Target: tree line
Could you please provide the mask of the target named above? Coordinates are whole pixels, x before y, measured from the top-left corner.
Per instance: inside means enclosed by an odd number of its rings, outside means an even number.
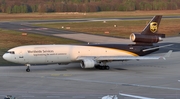
[[[32,13],[37,12],[41,13],[56,12],[90,12],[109,11],[125,11],[144,10],[173,10],[180,9],[180,0],[0,0],[0,12],[3,13]]]

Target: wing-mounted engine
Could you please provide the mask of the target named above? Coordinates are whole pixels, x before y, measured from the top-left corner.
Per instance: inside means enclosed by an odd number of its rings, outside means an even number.
[[[147,35],[141,34],[133,33],[130,35],[130,39],[132,42],[141,43],[159,43],[157,42],[162,41],[162,36],[158,35]]]
[[[93,59],[84,59],[80,62],[80,66],[83,68],[94,68],[96,63]]]

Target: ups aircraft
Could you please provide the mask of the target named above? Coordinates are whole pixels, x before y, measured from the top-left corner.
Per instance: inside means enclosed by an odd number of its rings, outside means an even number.
[[[171,46],[171,44],[160,46],[156,46],[152,44],[157,43],[163,39],[161,38],[165,38],[165,34],[160,34],[156,32],[158,32],[158,28],[162,17],[162,15],[155,15],[143,30],[141,33],[132,33],[130,36],[130,40],[136,44],[98,44],[76,45],[33,45],[21,46],[13,48],[7,51],[3,56],[4,59],[8,61],[21,64],[25,64],[27,67],[26,71],[30,73],[30,66],[33,64],[65,64],[69,63],[78,62],[80,63],[81,68],[91,68],[104,69],[108,70],[110,68],[107,64],[108,62],[117,61],[141,60],[154,59],[164,59],[169,56],[172,52],[173,51],[169,51],[165,56],[144,56],[146,55],[156,51],[163,47]]]

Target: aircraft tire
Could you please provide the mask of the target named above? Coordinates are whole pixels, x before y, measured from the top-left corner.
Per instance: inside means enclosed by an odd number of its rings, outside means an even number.
[[[106,70],[106,66],[102,66],[102,70]]]
[[[99,66],[99,69],[102,70],[103,70],[103,66]]]
[[[26,72],[30,72],[30,69],[28,68],[27,67]]]
[[[111,68],[109,66],[105,66],[105,69],[108,70]]]
[[[109,70],[110,68],[111,67],[107,66],[96,65],[95,68],[101,70]]]

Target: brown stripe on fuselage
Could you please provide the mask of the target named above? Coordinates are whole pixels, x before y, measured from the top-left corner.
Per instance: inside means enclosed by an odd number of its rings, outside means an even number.
[[[108,48],[124,51],[130,53],[132,54],[130,55],[137,56],[143,56],[149,54],[158,50],[158,49],[145,52],[142,51],[142,50],[154,47],[154,46],[139,45],[133,44],[125,45],[127,44],[90,44],[85,46],[89,46],[100,47],[106,48]]]

